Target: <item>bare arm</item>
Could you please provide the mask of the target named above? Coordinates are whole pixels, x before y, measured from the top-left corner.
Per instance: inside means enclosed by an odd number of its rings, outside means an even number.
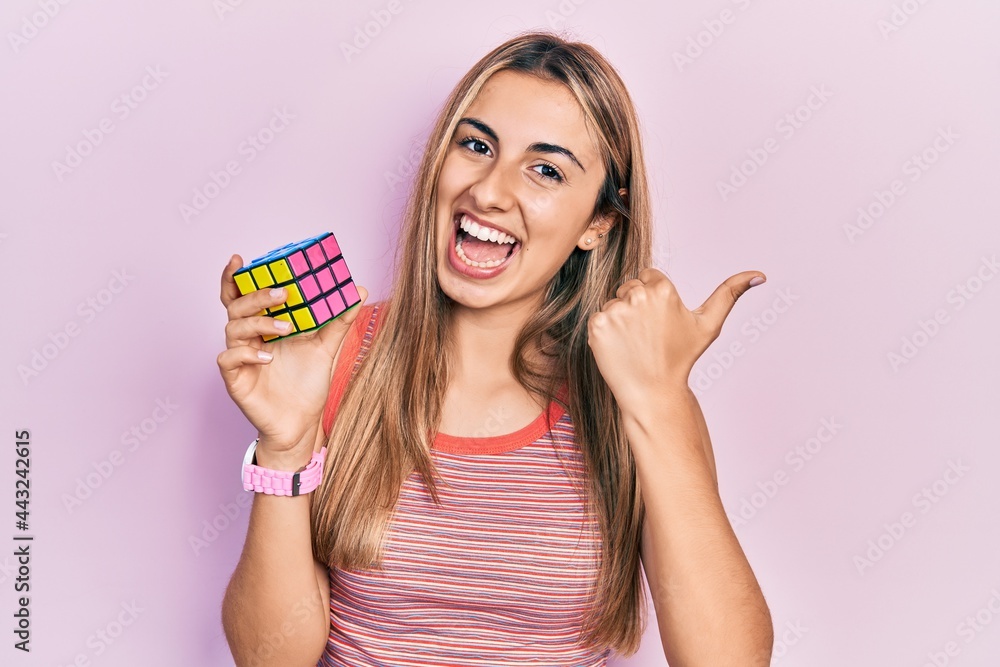
[[[640,486],[646,509],[641,555],[644,569],[650,585],[664,653],[670,664],[680,667],[766,666],[770,663],[773,635],[770,613],[758,583],[725,514],[714,473],[714,459],[701,412],[693,393],[687,388],[656,396],[640,413],[626,413],[626,428],[635,456]]]
[[[361,301],[316,331],[265,342],[262,338],[284,330],[276,327],[276,319],[262,315],[267,308],[286,302],[287,289],[257,290],[241,296],[234,274],[242,265],[242,258],[234,253],[226,265],[221,276],[220,299],[227,311],[226,347],[217,360],[228,393],[260,435],[256,456],[261,467],[294,472],[304,466],[325,443],[322,416],[346,334],[361,325],[356,319],[369,292],[358,285]],[[238,667],[315,666],[325,648],[329,631],[329,581],[325,565],[315,561],[312,554],[309,494],[295,497],[254,494],[243,552],[228,585],[222,604],[222,622],[229,646]]]
[[[715,458],[710,436],[704,416],[699,403],[692,393],[691,409],[696,422],[706,460],[709,467],[716,490],[718,490],[718,478]]]
[[[247,535],[240,560],[231,578],[223,601],[222,618],[226,637],[238,667],[253,664],[263,667],[314,667],[325,649],[329,631],[329,581],[326,566],[313,559],[309,513],[310,495],[281,498],[257,492],[252,504]],[[258,465],[279,470],[296,470],[309,460],[308,448],[297,447],[284,458],[276,459],[259,446]],[[312,450],[319,450],[322,430],[318,429]]]

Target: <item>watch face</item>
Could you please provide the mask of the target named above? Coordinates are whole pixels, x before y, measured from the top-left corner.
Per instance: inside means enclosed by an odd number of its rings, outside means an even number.
[[[241,487],[244,483],[243,474],[246,465],[253,463],[255,456],[255,452],[258,439],[254,439],[248,447],[244,457],[243,466],[240,471],[240,481]]]

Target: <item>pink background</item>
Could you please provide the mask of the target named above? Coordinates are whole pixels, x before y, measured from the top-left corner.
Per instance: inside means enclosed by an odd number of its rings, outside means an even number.
[[[356,278],[376,299],[384,295],[411,165],[445,96],[474,61],[516,31],[537,27],[563,29],[599,48],[622,73],[641,115],[657,220],[656,259],[693,309],[727,276],[749,268],[764,271],[769,282],[743,296],[692,377],[712,432],[724,503],[769,602],[776,627],[775,665],[996,665],[1000,659],[1000,494],[997,483],[1000,390],[998,229],[999,5],[985,0],[961,2],[791,0],[641,3],[565,0],[474,3],[400,1],[400,11],[349,62],[341,50],[387,2],[286,3],[192,0],[163,3],[11,0],[0,11],[3,145],[0,269],[12,291],[3,332],[3,542],[14,544],[14,430],[31,429],[32,654],[12,650],[13,546],[0,547],[1,663],[64,666],[83,655],[95,665],[232,665],[219,620],[220,598],[240,552],[248,519],[237,469],[253,430],[226,394],[216,366],[226,316],[217,296],[220,271],[232,252],[247,258],[327,229],[337,232]],[[180,211],[231,160],[240,171],[188,222]],[[665,665],[652,617],[641,651],[615,665]],[[276,109],[291,115],[253,160],[240,144],[271,122]],[[111,465],[112,473],[70,510],[64,502],[91,473]],[[124,605],[134,604],[134,621],[109,645],[94,639],[117,619]],[[52,167],[81,142],[87,155],[67,174]],[[749,175],[725,198],[717,187],[742,168]],[[43,370],[22,378],[35,353],[50,355]],[[873,210],[872,222],[850,234],[860,207]],[[102,123],[113,131],[86,145]],[[191,537],[212,538],[196,551]],[[134,426],[144,439],[122,438]]]

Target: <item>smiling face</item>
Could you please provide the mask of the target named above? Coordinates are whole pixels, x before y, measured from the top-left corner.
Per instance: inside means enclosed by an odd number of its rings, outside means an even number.
[[[449,144],[437,184],[436,223],[438,280],[443,291],[461,306],[477,309],[509,304],[541,304],[545,287],[576,247],[590,251],[604,241],[597,235],[610,229],[611,219],[591,217],[606,173],[595,140],[588,131],[582,109],[569,89],[561,84],[511,70],[503,70],[491,76],[459,122]]]

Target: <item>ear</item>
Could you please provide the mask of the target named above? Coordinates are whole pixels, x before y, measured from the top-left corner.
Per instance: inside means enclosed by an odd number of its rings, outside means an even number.
[[[613,212],[594,217],[594,219],[578,240],[577,247],[583,250],[590,250],[605,242],[609,231],[614,225],[618,217],[618,213]],[[624,188],[620,188],[618,193],[627,200],[627,190]],[[586,241],[590,239],[589,243]]]
[[[613,227],[616,215],[613,213],[600,216],[595,218],[578,240],[577,247],[583,250],[592,250],[604,242],[608,232]]]

